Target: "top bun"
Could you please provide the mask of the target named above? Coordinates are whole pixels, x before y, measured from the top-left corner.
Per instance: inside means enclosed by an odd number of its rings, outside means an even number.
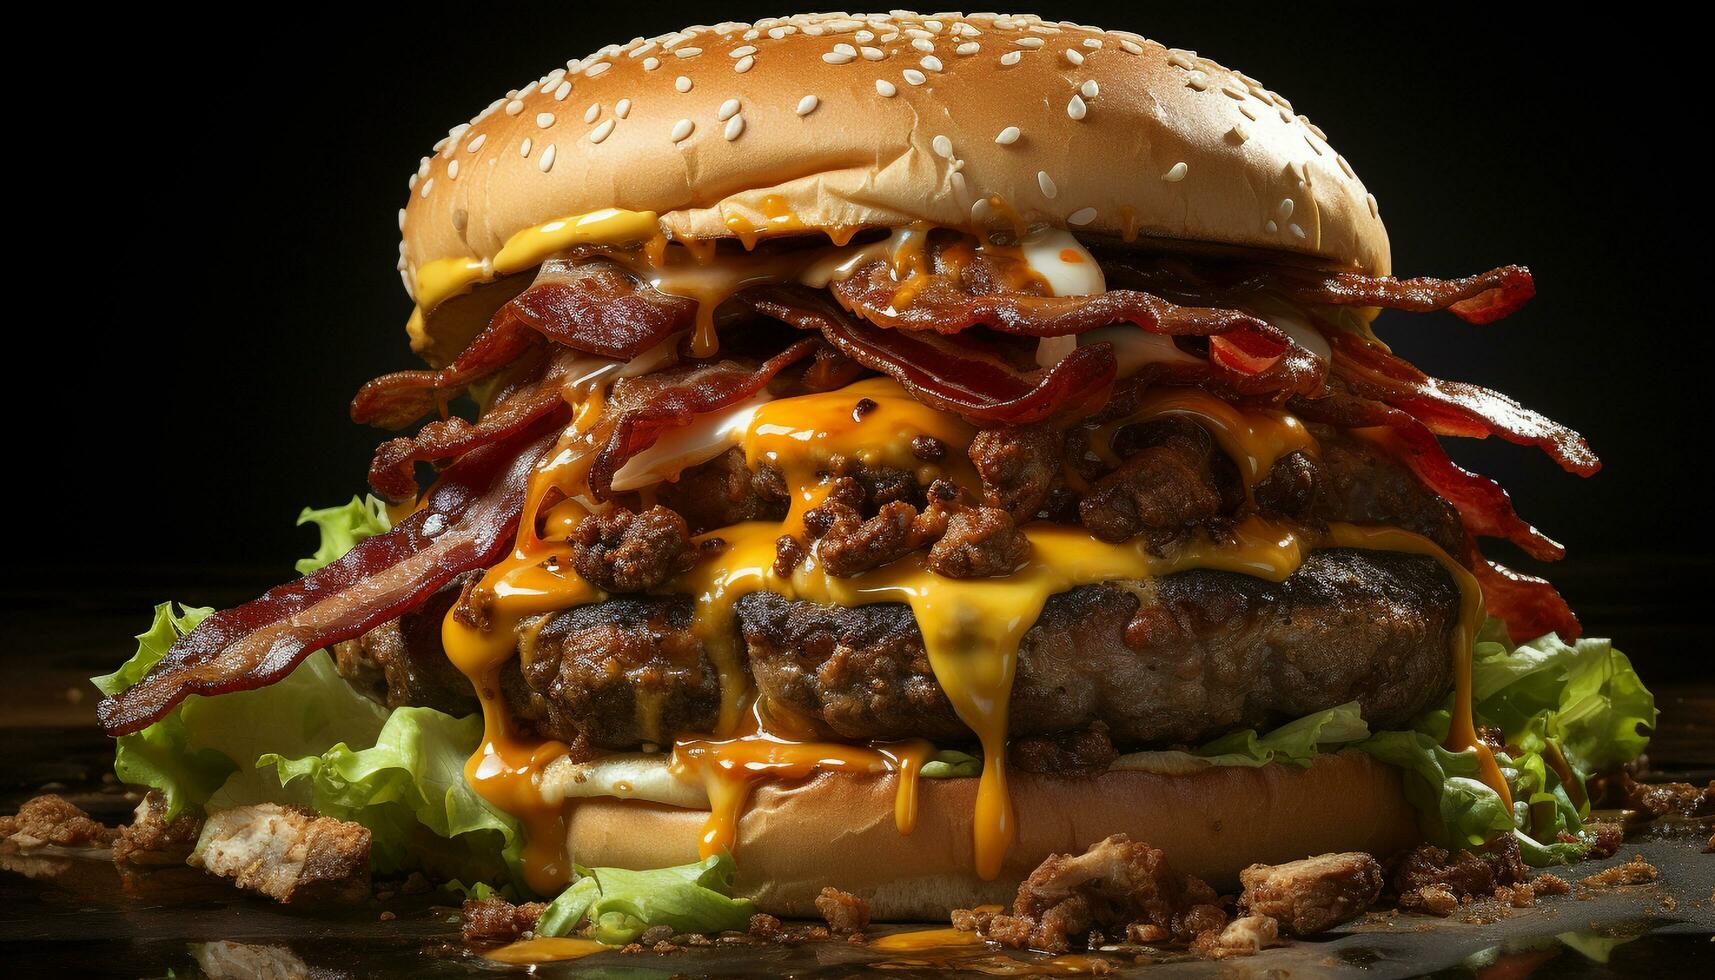
[[[922,222],[974,230],[1019,219],[1097,235],[1167,239],[1272,250],[1374,275],[1390,272],[1389,244],[1373,198],[1316,127],[1255,80],[1206,59],[1129,34],[1017,15],[813,15],[707,26],[605,48],[510,93],[452,131],[419,166],[403,216],[402,264],[409,287],[419,267],[439,259],[490,261],[513,234],[549,221],[608,208],[655,212],[668,237],[702,239]]]

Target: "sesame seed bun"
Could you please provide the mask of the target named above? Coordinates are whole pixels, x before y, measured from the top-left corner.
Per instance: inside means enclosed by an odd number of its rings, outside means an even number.
[[[1390,272],[1389,244],[1373,199],[1316,126],[1255,80],[1196,55],[1122,32],[986,13],[982,15],[805,15],[750,24],[721,24],[605,48],[498,99],[468,124],[456,127],[419,166],[404,210],[401,266],[409,288],[419,267],[438,259],[491,260],[513,234],[553,220],[608,208],[655,212],[669,237],[699,239],[924,222],[973,231],[1019,219],[1101,236],[1158,238],[1273,250],[1378,275]]]
[[[738,826],[736,894],[755,900],[760,910],[783,917],[815,918],[814,897],[829,884],[865,898],[878,921],[945,921],[952,908],[1010,903],[1019,882],[1051,853],[1078,853],[1111,834],[1124,833],[1163,850],[1175,869],[1201,877],[1218,888],[1232,888],[1241,870],[1253,863],[1278,863],[1327,852],[1364,851],[1385,857],[1419,840],[1415,814],[1403,796],[1399,772],[1359,751],[1318,756],[1313,766],[1213,767],[1186,775],[1114,770],[1093,778],[1072,779],[1017,773],[1008,777],[1019,830],[1000,876],[985,882],[972,873],[972,825],[977,779],[921,779],[918,824],[911,835],[900,835],[894,824],[895,777],[824,772],[798,783],[759,783]],[[706,812],[630,800],[592,797],[570,808],[567,853],[579,864],[643,869],[694,862]]]

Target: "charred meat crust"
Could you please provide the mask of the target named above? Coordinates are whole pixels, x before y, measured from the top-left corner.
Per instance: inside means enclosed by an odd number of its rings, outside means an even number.
[[[578,608],[536,621],[520,633],[520,656],[523,684],[504,693],[515,715],[529,723],[541,734],[577,746],[622,749],[646,743],[664,744],[677,734],[712,730],[718,718],[721,691],[717,672],[691,627],[692,603],[686,597],[625,597]]]
[[[1104,723],[1115,745],[1195,743],[1240,727],[1264,727],[1356,699],[1372,726],[1400,725],[1435,701],[1450,685],[1450,647],[1460,595],[1444,569],[1431,558],[1393,553],[1335,549],[1312,553],[1298,571],[1280,584],[1225,572],[1190,571],[1129,587],[1120,583],[1080,588],[1053,597],[1021,645],[1010,711],[1012,736],[1045,735]],[[916,623],[903,604],[837,608],[758,592],[739,600],[738,610],[756,683],[762,695],[842,738],[970,738],[933,677]]]

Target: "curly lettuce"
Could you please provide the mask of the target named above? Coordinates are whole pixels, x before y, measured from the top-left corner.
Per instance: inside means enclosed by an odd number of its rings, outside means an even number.
[[[320,509],[304,508],[296,521],[299,526],[309,523],[316,524],[320,534],[320,544],[314,556],[296,561],[295,568],[300,575],[306,575],[321,568],[343,556],[361,540],[391,530],[392,524],[386,502],[370,494],[360,498],[355,496],[345,505]]]

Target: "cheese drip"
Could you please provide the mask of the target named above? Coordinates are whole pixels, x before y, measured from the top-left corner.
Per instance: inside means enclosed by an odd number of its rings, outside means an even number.
[[[746,405],[746,424],[710,427],[739,444],[751,466],[777,465],[792,496],[785,520],[747,522],[701,536],[698,563],[660,591],[693,597],[693,625],[721,679],[722,707],[716,733],[675,746],[675,773],[703,784],[712,806],[700,843],[704,853],[742,846],[735,833],[749,792],[760,779],[800,779],[822,769],[897,775],[896,822],[903,833],[915,823],[915,778],[929,747],[923,744],[854,746],[820,742],[753,701],[744,667],[734,604],[745,595],[764,590],[794,599],[846,606],[898,602],[912,608],[935,678],[984,750],[972,841],[974,868],[985,879],[999,875],[1016,829],[1005,769],[1008,710],[1019,645],[1051,595],[1080,586],[1153,578],[1193,569],[1216,569],[1282,582],[1316,546],[1350,547],[1430,555],[1447,568],[1463,594],[1453,652],[1458,693],[1448,747],[1478,749],[1486,781],[1507,795],[1497,766],[1476,740],[1470,713],[1470,646],[1483,609],[1480,589],[1470,574],[1426,539],[1399,529],[1332,525],[1323,536],[1251,514],[1219,540],[1198,533],[1167,554],[1152,554],[1141,541],[1102,543],[1078,527],[1038,522],[1023,527],[1030,556],[1011,576],[949,580],[927,569],[921,552],[848,579],[827,575],[812,549],[787,577],[773,569],[779,538],[804,534],[804,513],[824,501],[829,489],[825,471],[835,455],[914,471],[923,485],[945,477],[971,488],[979,483],[964,452],[975,432],[958,418],[924,407],[889,379],[867,379],[840,390]],[[490,624],[485,631],[448,616],[444,632],[449,655],[476,684],[485,712],[485,741],[467,768],[467,778],[492,803],[523,818],[530,835],[531,886],[565,878],[563,803],[543,800],[540,771],[564,746],[517,738],[499,696],[499,669],[517,648],[530,652],[530,618],[606,598],[568,568],[563,537],[587,511],[579,502],[588,454],[581,432],[599,413],[599,395],[593,388],[560,448],[535,474],[517,551],[483,578]],[[1092,450],[1112,455],[1111,440],[1121,426],[1169,416],[1189,418],[1206,428],[1237,466],[1248,488],[1287,452],[1316,452],[1316,442],[1296,419],[1282,412],[1239,409],[1197,390],[1165,389],[1146,398],[1135,413],[1091,435]],[[913,438],[937,438],[948,451],[933,463],[912,455]]]

